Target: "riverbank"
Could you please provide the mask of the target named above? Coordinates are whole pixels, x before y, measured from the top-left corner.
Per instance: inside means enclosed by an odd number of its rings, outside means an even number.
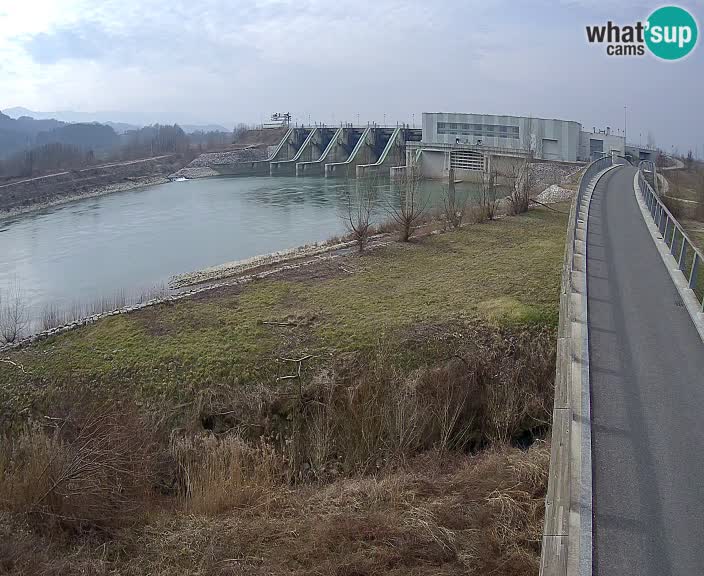
[[[368,573],[427,574],[494,571],[519,576],[537,573],[549,457],[549,426],[555,363],[555,343],[566,214],[540,207],[525,213],[421,238],[409,243],[391,242],[363,254],[349,250],[334,258],[309,257],[305,266],[279,265],[246,283],[234,283],[97,322],[0,355],[0,528],[3,565],[9,574],[45,572],[60,565],[63,573],[97,572],[185,574],[221,572],[233,564],[252,574]],[[89,473],[45,485],[43,478],[57,479],[78,458],[90,462]]]
[[[0,217],[14,216],[81,199],[167,182],[168,175],[183,164],[182,156],[174,154],[108,164],[16,181],[0,185]]]
[[[137,177],[125,182],[96,187],[88,190],[75,193],[58,196],[29,205],[6,209],[0,208],[0,220],[14,217],[85,199],[98,197],[109,194],[118,192],[122,192],[165,183],[170,182],[169,178],[161,176],[148,177]]]

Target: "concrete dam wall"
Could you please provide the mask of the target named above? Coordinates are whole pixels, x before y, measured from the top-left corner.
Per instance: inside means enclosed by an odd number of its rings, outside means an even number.
[[[311,175],[331,177],[354,177],[375,174],[387,175],[392,167],[405,164],[405,147],[407,141],[418,142],[421,138],[421,130],[402,127],[382,127],[374,125],[362,127],[348,125],[337,127],[318,126],[289,128],[281,140],[266,159],[240,162],[220,163],[210,166],[218,175],[263,175],[282,176],[289,175],[304,176]]]

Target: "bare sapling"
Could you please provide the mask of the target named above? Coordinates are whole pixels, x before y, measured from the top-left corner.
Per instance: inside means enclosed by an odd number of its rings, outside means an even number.
[[[509,208],[509,213],[515,215],[524,213],[528,211],[530,200],[530,194],[534,186],[535,177],[531,169],[531,164],[527,159],[519,162],[508,164],[500,174],[510,188],[510,194],[508,198]]]
[[[408,242],[413,235],[416,226],[421,222],[426,211],[428,200],[422,197],[420,182],[421,178],[420,172],[417,166],[409,166],[397,186],[392,185],[392,193],[391,198],[387,205],[387,210],[391,219],[395,222],[399,229],[399,239],[403,242]]]
[[[20,340],[25,333],[29,325],[29,316],[27,306],[18,283],[14,283],[4,294],[0,294],[0,343],[5,344],[11,344]]]
[[[496,170],[490,169],[489,171],[482,173],[482,177],[480,183],[480,212],[481,220],[494,220],[496,213],[496,197],[497,193],[496,186]]]
[[[357,245],[360,253],[362,253],[372,232],[372,219],[375,207],[376,193],[376,182],[374,177],[370,176],[356,181],[355,190],[348,189],[346,194],[344,211],[342,215],[345,225],[348,231]]]
[[[460,227],[466,212],[466,208],[468,196],[467,193],[457,192],[455,184],[455,177],[454,168],[449,168],[448,187],[444,191],[443,205],[444,209],[444,215],[447,225],[454,229]]]

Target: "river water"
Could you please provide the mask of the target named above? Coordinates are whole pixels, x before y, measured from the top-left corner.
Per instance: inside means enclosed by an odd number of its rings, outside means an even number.
[[[76,201],[40,211],[0,220],[0,293],[19,293],[35,330],[41,328],[39,320],[50,309],[60,313],[91,312],[91,304],[103,299],[138,301],[142,294],[167,285],[171,276],[209,266],[324,240],[346,231],[342,216],[345,212],[347,191],[357,183],[322,178],[250,177],[228,178],[223,177],[170,183]],[[442,206],[442,183],[422,182],[422,194],[431,206]],[[397,197],[387,182],[378,185],[378,218],[386,219],[385,207]],[[463,191],[476,198],[477,189],[467,187]]]

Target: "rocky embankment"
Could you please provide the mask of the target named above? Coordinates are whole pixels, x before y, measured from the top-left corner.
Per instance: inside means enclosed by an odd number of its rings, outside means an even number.
[[[565,164],[554,162],[535,162],[530,165],[531,176],[536,188],[543,189],[554,184],[559,185],[568,182],[571,176],[581,170],[583,166],[570,163]]]
[[[201,154],[185,167],[170,175],[171,179],[182,178],[200,178],[213,176],[217,176],[221,173],[215,168],[220,165],[226,165],[241,162],[248,162],[266,160],[267,156],[267,148],[254,148],[254,147],[228,151],[205,153]]]
[[[179,155],[167,155],[141,160],[131,161],[62,172],[50,175],[22,180],[6,184],[0,184],[0,216],[8,216],[35,210],[81,198],[91,197],[161,183],[168,181],[168,175],[178,168],[182,161]]]

